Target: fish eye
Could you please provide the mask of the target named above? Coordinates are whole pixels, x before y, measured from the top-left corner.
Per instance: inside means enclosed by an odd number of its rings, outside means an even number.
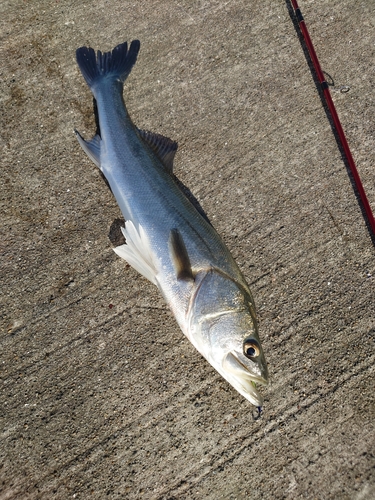
[[[244,354],[247,358],[252,359],[260,355],[260,350],[259,346],[257,342],[253,340],[246,340],[243,347]]]

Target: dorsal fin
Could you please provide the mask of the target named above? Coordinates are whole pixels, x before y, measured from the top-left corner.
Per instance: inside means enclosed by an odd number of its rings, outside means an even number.
[[[182,280],[194,280],[193,274],[190,261],[185,244],[181,235],[177,229],[172,229],[170,232],[169,242],[169,246],[171,257],[176,273],[177,279]]]
[[[179,145],[174,141],[162,135],[139,129],[138,128],[138,132],[142,139],[152,150],[159,158],[168,171],[171,173],[173,172],[173,162],[175,154]]]

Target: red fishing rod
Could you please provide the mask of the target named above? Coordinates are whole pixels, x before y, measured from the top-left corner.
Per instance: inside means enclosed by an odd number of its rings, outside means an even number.
[[[368,222],[375,238],[375,220],[365,192],[352,155],[349,146],[330,93],[328,84],[326,81],[313,45],[301,11],[296,0],[291,0],[300,29],[302,33],[312,61],[320,84],[329,110],[346,157],[359,195],[362,203],[363,208],[367,216]]]

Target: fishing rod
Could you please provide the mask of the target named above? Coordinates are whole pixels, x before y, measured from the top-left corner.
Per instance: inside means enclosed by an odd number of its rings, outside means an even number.
[[[375,220],[358,172],[345,135],[330,93],[328,84],[326,81],[307,28],[303,16],[296,0],[291,0],[299,26],[303,36],[311,58],[328,107],[348,163],[364,210],[367,216],[368,222],[375,238]]]

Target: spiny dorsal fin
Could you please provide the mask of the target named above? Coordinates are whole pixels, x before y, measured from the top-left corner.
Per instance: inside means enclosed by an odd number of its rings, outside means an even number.
[[[170,231],[169,243],[169,247],[172,260],[176,273],[177,279],[182,280],[194,280],[194,278],[188,253],[182,237],[177,228]]]
[[[174,172],[173,171],[173,162],[175,154],[179,145],[174,141],[162,135],[138,129],[138,132],[143,140],[153,151],[159,158],[170,173]]]

